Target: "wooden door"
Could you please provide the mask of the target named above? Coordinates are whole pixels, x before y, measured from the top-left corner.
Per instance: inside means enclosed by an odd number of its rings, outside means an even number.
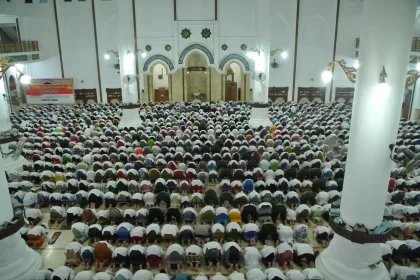
[[[226,88],[225,101],[237,101],[237,83],[235,82],[226,82]]]
[[[162,88],[159,88],[155,94],[155,102],[162,102],[169,101],[169,97],[168,97],[166,88],[160,87]]]

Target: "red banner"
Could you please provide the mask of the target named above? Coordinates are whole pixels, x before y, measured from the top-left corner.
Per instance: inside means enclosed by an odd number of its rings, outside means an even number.
[[[50,94],[74,94],[73,88],[73,84],[31,84],[26,87],[26,95],[33,96],[40,96]]]

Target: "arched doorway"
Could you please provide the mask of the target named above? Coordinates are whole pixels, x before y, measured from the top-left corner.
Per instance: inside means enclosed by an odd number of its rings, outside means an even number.
[[[209,97],[210,92],[209,83],[209,69],[207,61],[204,55],[198,52],[193,52],[187,57],[186,64],[187,68],[184,71],[185,82],[184,87],[184,100],[187,101],[199,100],[202,101],[207,101]]]
[[[243,72],[240,65],[238,63],[234,62],[227,67],[225,75],[226,75],[225,86],[224,100],[227,101],[237,101],[243,99],[241,98],[242,76]]]
[[[154,95],[152,99],[156,102],[160,102],[169,101],[169,88],[168,73],[166,68],[163,64],[159,63],[156,63],[152,68],[152,79],[149,80],[152,82],[151,88]]]

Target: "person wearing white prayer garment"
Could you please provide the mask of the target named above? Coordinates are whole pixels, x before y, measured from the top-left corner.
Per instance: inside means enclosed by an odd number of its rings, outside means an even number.
[[[245,269],[248,270],[255,268],[256,268],[260,269],[261,267],[260,263],[261,257],[261,255],[257,248],[249,246],[244,249],[244,255]]]
[[[146,262],[147,267],[149,270],[153,267],[158,266],[158,269],[161,270],[162,268],[163,259],[164,253],[162,249],[162,248],[157,245],[152,245],[146,248],[146,254],[147,264]]]
[[[223,245],[223,258],[225,266],[229,268],[230,271],[237,270],[239,270],[240,266],[242,262],[242,248],[235,242],[228,242]]]
[[[392,250],[390,246],[391,245],[389,245],[385,243],[380,243],[381,251],[381,256],[385,266],[386,266],[389,271],[390,267],[390,266],[392,254]]]
[[[128,264],[128,252],[129,252],[128,248],[124,247],[115,247],[112,254],[112,267],[114,271],[115,272],[118,268],[122,268]]]
[[[267,278],[266,274],[265,274],[258,268],[253,268],[249,270],[247,270],[246,279],[259,280],[266,280]]]
[[[314,231],[314,236],[318,243],[324,248],[328,246],[333,232],[331,228],[329,227],[321,226],[317,226],[315,230]]]
[[[66,266],[61,266],[57,268],[56,268],[52,274],[51,276],[51,280],[74,280],[75,275],[74,270]]]
[[[390,276],[392,280],[417,280],[417,273],[415,269],[411,267],[395,265],[394,264],[391,268],[390,272]]]
[[[50,217],[49,224],[60,223],[67,217],[67,213],[65,209],[63,207],[59,206],[52,206],[50,209]]]
[[[139,244],[145,241],[146,239],[146,228],[145,228],[141,226],[136,226],[138,227],[134,227],[132,231],[130,233],[132,243],[133,241],[135,244]]]
[[[286,278],[285,276],[280,269],[271,267],[273,268],[270,268],[266,269],[264,273],[266,274],[267,278],[267,280],[286,280]]]
[[[292,269],[293,270],[289,270],[286,274],[286,279],[289,280],[305,280],[305,276],[298,270]]]
[[[66,247],[64,251],[64,255],[66,256],[65,265],[68,266],[77,267],[80,263],[81,260],[80,255],[80,250],[82,249],[82,245],[78,242],[70,242]]]
[[[214,280],[226,280],[228,279],[219,272],[217,272],[214,276],[209,279]]]
[[[237,271],[233,271],[228,277],[228,280],[245,280],[245,275],[242,273]]]
[[[162,227],[161,232],[162,240],[168,242],[169,245],[173,243],[171,242],[177,241],[179,236],[179,230],[177,226],[178,225],[170,224],[164,224]]]
[[[216,266],[218,272],[221,268],[222,254],[222,249],[221,245],[217,242],[213,241],[211,241],[204,244],[203,249],[205,264],[208,265],[208,269],[210,270],[212,266]]]
[[[276,254],[276,249],[272,246],[264,245],[260,252],[262,260],[265,266],[269,268],[273,266]]]
[[[33,228],[28,231],[27,234],[28,241],[32,241],[34,243],[38,245],[36,246],[41,246],[44,242],[44,237],[48,236],[47,235],[46,229],[46,225],[45,224],[41,224],[43,225],[33,227]]]
[[[282,242],[281,244],[277,246],[276,250],[278,255],[278,260],[280,267],[282,267],[284,271],[286,269],[286,265],[288,265],[290,269],[293,269],[294,267],[292,260],[293,260],[293,249],[290,244],[292,244],[293,243]]]
[[[181,272],[181,268],[183,263],[184,255],[184,251],[183,247],[178,244],[172,244],[167,248],[165,258],[166,258],[167,268],[167,272],[170,273],[172,269],[176,269],[177,272]]]
[[[89,270],[84,270],[86,271],[82,271],[78,273],[77,273],[74,279],[75,280],[92,280],[92,279],[95,275],[95,273]]]
[[[316,203],[321,206],[326,205],[324,204],[328,204],[329,198],[329,196],[327,192],[323,191],[322,191],[317,194],[315,200],[316,198]]]
[[[154,280],[153,275],[151,271],[144,269],[140,269],[133,275],[133,279],[131,280]]]
[[[304,274],[305,280],[321,280],[323,279],[322,276],[319,271],[315,268],[307,268],[303,270],[302,272],[303,276]]]
[[[249,242],[251,246],[253,246],[255,245],[257,240],[258,240],[258,234],[260,230],[258,226],[254,223],[246,223],[248,224],[244,224],[242,228],[242,233],[244,237],[245,240]]]
[[[76,222],[78,223],[74,223],[71,227],[71,230],[73,234],[74,237],[73,240],[78,242],[83,243],[89,238],[88,234],[89,230],[89,226],[83,223],[79,222]]]
[[[170,280],[170,278],[168,274],[165,274],[167,273],[163,270],[161,271],[160,272],[160,273],[155,275],[154,280]]]
[[[80,249],[80,253],[83,267],[83,269],[88,270],[90,269],[92,264],[93,264],[94,258],[94,248],[91,246],[85,246]]]
[[[280,242],[283,242],[292,243],[293,241],[294,232],[292,228],[291,227],[280,224],[277,228]]]
[[[100,272],[96,273],[96,275],[91,279],[94,280],[111,280],[113,279],[112,276],[111,272],[107,270],[106,272]]]
[[[43,217],[43,215],[41,211],[39,209],[35,208],[25,208],[25,216],[30,223],[31,225],[35,225],[41,221]]]
[[[66,212],[67,214],[67,224],[70,225],[76,222],[81,222],[83,213],[83,209],[79,207],[75,206],[68,208]]]
[[[193,244],[186,248],[185,252],[186,260],[187,264],[191,270],[195,270],[198,271],[201,264],[202,254],[203,256],[203,251],[201,247],[197,245]]]
[[[130,234],[134,227],[133,225],[127,222],[122,222],[124,223],[119,224],[116,228],[115,234],[117,235],[117,241],[118,239],[117,247],[119,244],[119,242],[123,241],[123,245],[125,246],[128,245],[128,244],[131,239],[131,238]]]
[[[314,252],[312,247],[308,244],[304,243],[295,243],[293,246],[294,254],[293,252],[294,263],[304,268],[310,267],[314,264],[315,258]]]
[[[114,279],[123,280],[132,280],[133,278],[133,273],[129,270],[125,268],[122,268],[116,272],[115,277]]]

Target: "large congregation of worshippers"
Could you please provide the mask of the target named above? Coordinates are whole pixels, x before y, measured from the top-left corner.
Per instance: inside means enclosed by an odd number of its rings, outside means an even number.
[[[287,280],[323,279],[314,266],[317,255],[328,245],[334,234],[328,224],[331,207],[340,205],[351,120],[352,104],[272,104],[269,113],[274,126],[252,129],[248,124],[251,108],[247,103],[157,103],[143,104],[139,110],[143,123],[137,128],[118,128],[122,115],[118,105],[94,105],[27,107],[11,115],[12,124],[27,141],[22,153],[29,160],[21,172],[12,171],[7,173],[11,198],[15,205],[23,204],[29,224],[20,231],[29,246],[39,248],[47,243],[46,232],[71,230],[73,238],[64,249],[65,261],[61,266],[38,271],[31,279],[68,280],[147,280],[186,279],[207,280]],[[391,238],[381,245],[382,258],[393,279],[416,279],[420,272],[417,265],[420,258],[419,226],[420,178],[410,176],[397,164],[390,175],[387,204],[384,208],[384,219],[391,221],[393,226]],[[396,146],[405,147],[416,153],[420,151],[420,125],[401,119]],[[393,157],[398,162],[404,161],[405,154],[396,152]]]

